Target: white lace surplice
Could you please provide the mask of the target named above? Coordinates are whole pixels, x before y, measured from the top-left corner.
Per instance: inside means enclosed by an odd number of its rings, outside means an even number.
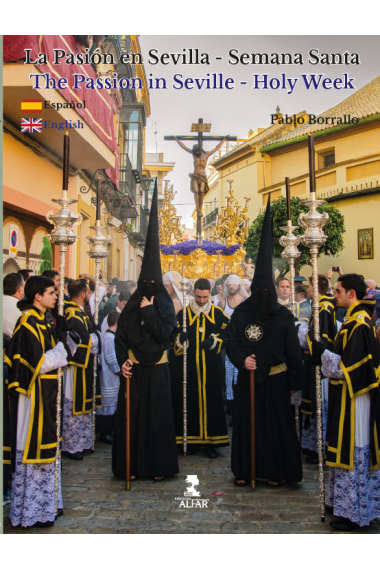
[[[333,507],[335,516],[341,516],[359,524],[359,526],[368,526],[371,521],[380,516],[380,469],[370,472],[370,395],[366,393],[354,399],[355,407],[355,434],[354,467],[353,471],[340,468],[330,468],[330,474],[328,504]],[[344,378],[340,365],[340,356],[327,350],[322,354],[322,372],[332,378]]]
[[[26,464],[22,463],[30,418],[31,404],[31,399],[19,393],[18,407],[17,432],[16,468],[12,476],[10,518],[13,526],[20,525],[24,527],[32,526],[37,522],[55,521],[54,491],[54,480],[55,462],[46,464]],[[54,348],[46,352],[44,360],[40,370],[40,374],[45,374],[60,367],[67,365],[67,355],[62,343],[58,343]],[[60,475],[59,477],[58,508],[63,508]]]
[[[74,373],[74,366],[70,366],[65,369],[64,378],[64,388],[62,434],[62,450],[71,453],[81,452],[92,447],[92,412],[73,416],[73,395]],[[91,335],[92,340],[91,345],[90,354],[95,356],[98,352],[98,346],[99,344],[98,337],[94,332]]]

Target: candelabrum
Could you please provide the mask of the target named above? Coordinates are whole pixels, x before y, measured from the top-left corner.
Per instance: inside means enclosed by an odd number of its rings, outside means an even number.
[[[73,244],[77,241],[78,237],[73,229],[82,222],[82,218],[81,214],[73,213],[68,209],[71,204],[77,203],[77,199],[69,199],[67,196],[67,190],[63,190],[63,194],[62,198],[51,200],[60,206],[60,210],[56,213],[50,211],[46,214],[46,218],[53,226],[52,232],[47,236],[52,244],[59,246],[59,282],[58,305],[58,314],[63,316],[64,310],[64,290],[65,268],[67,247]],[[60,450],[61,428],[62,390],[62,381],[63,375],[62,368],[59,368],[57,375],[57,398],[56,403],[57,425],[57,445],[55,465],[54,491],[55,507],[56,514],[58,510],[59,476],[60,470]]]
[[[247,215],[249,198],[244,198],[245,202],[243,208],[240,207],[230,184],[229,191],[229,196],[226,197],[226,206],[221,208],[221,213],[217,216],[215,229],[213,231],[213,239],[220,240],[228,247],[232,245],[245,243],[247,241],[249,229],[249,219]]]
[[[159,224],[159,236],[160,244],[166,245],[170,245],[174,243],[179,243],[183,241],[183,233],[180,228],[180,218],[177,214],[176,208],[171,203],[175,195],[172,190],[168,190],[167,184],[164,193],[164,198],[163,207],[158,210]]]
[[[184,456],[186,456],[187,450],[187,349],[188,343],[186,340],[183,344],[183,448]],[[188,279],[184,278],[181,281],[181,289],[183,296],[183,320],[182,329],[185,334],[187,330],[186,318],[187,304],[187,298],[190,288]]]
[[[321,200],[317,200],[313,191],[310,200],[302,201],[301,204],[309,208],[309,212],[305,213],[303,212],[299,215],[298,222],[305,230],[304,234],[301,239],[303,245],[309,248],[311,255],[313,298],[314,339],[320,341],[319,314],[319,302],[318,271],[317,260],[319,248],[323,246],[326,241],[327,237],[322,230],[329,218],[328,213],[318,213],[317,208],[326,202]],[[322,408],[322,396],[321,369],[317,365],[315,369],[316,383],[317,425],[318,441],[319,471],[320,501],[320,508],[321,520],[325,521],[325,490],[323,466],[323,447]]]
[[[294,317],[296,317],[295,286],[295,261],[300,257],[301,253],[298,249],[298,246],[301,240],[301,236],[297,236],[293,233],[299,226],[292,226],[291,221],[289,219],[287,226],[281,227],[280,229],[287,232],[286,235],[281,237],[279,241],[284,250],[281,254],[282,257],[288,261],[290,277],[290,309]],[[294,395],[296,429],[298,438],[300,441],[299,411],[299,401],[298,394],[296,391]]]
[[[99,279],[101,259],[108,257],[108,245],[112,238],[107,234],[101,233],[108,228],[100,225],[100,220],[96,220],[95,225],[91,227],[95,232],[91,237],[87,236],[86,240],[91,246],[90,250],[88,253],[89,257],[95,259],[95,279],[94,302],[94,319],[95,325],[98,325],[99,301]],[[94,355],[93,380],[92,411],[92,449],[94,452],[95,444],[95,428],[96,406],[96,391],[97,369],[97,354]]]
[[[286,235],[281,237],[279,241],[284,250],[281,254],[282,257],[288,261],[290,277],[290,309],[295,317],[296,315],[295,288],[294,284],[295,272],[295,261],[300,257],[301,253],[298,249],[301,240],[301,236],[297,236],[293,233],[299,226],[292,226],[289,220],[288,225],[280,228],[281,230],[286,231]]]

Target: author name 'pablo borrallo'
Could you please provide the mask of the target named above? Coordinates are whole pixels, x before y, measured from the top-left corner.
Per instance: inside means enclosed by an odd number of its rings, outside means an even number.
[[[331,116],[317,116],[313,114],[307,115],[306,118],[301,116],[297,117],[296,115],[287,115],[271,114],[271,125],[275,124],[286,125],[293,125],[297,127],[307,124],[314,125],[314,124],[323,125],[344,125],[355,124],[359,123],[359,118],[352,116],[349,114],[337,117]]]

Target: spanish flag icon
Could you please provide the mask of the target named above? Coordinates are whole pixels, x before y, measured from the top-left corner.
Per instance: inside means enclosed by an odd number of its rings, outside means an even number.
[[[24,113],[42,113],[42,101],[40,100],[21,100],[21,111]]]

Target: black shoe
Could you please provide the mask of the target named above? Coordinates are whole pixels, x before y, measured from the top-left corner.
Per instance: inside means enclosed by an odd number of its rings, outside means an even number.
[[[80,452],[71,453],[66,451],[64,452],[63,452],[65,456],[69,458],[69,459],[76,460],[83,460],[83,454]]]
[[[101,442],[112,445],[114,443],[114,439],[111,435],[107,434],[108,435],[99,435],[98,440],[98,442]]]
[[[52,527],[54,525],[54,521],[49,521],[45,522],[38,522],[33,525],[34,528],[45,528]]]
[[[359,529],[359,525],[357,523],[353,522],[348,519],[344,518],[341,519],[336,521],[330,522],[330,526],[336,530],[340,532],[348,532]]]
[[[192,455],[196,453],[199,449],[199,445],[193,444],[191,445],[187,445],[187,448],[186,455]]]
[[[59,517],[63,516],[64,513],[63,508],[59,508],[57,512],[57,516],[56,514],[55,519],[57,519]]]
[[[208,458],[217,458],[219,455],[214,446],[209,446],[207,447],[206,448],[205,453]]]

